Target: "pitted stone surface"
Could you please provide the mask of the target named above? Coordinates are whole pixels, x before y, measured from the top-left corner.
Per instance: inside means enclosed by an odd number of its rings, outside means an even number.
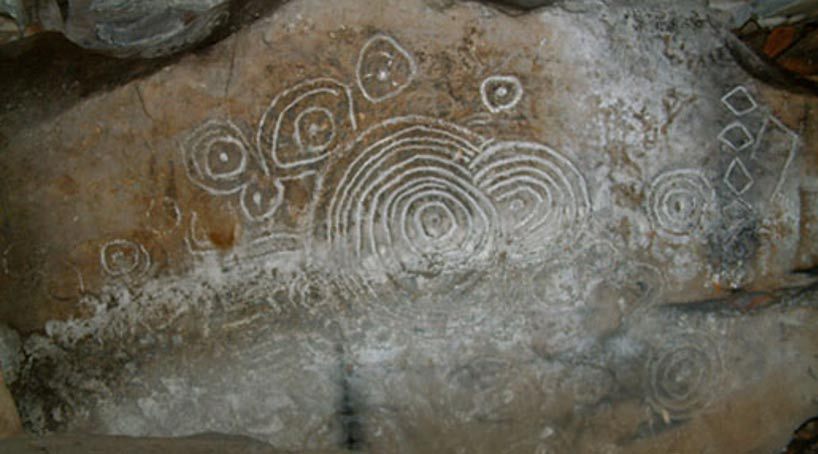
[[[774,90],[746,76],[723,45],[718,16],[695,5],[607,6],[580,3],[511,16],[477,2],[431,7],[423,0],[377,2],[297,0],[228,39],[148,77],[92,97],[50,121],[2,134],[9,139],[0,152],[3,316],[27,332],[44,329],[26,341],[25,383],[15,390],[27,426],[36,431],[82,430],[138,436],[176,436],[212,431],[253,436],[285,450],[351,448],[383,452],[658,452],[775,450],[803,418],[815,412],[816,295],[805,288],[816,261],[814,101]]]

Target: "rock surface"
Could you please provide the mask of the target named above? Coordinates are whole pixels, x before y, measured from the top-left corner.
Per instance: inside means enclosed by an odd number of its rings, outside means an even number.
[[[22,434],[22,424],[13,398],[6,386],[2,372],[0,372],[0,440]]]
[[[13,384],[17,378],[22,359],[22,345],[20,337],[14,330],[0,322],[0,371],[8,384]]]
[[[510,16],[486,4],[424,1],[295,0],[232,37],[151,75],[89,98],[51,119],[15,129],[0,124],[0,252],[0,316],[28,334],[23,378],[14,389],[27,428],[39,433],[65,430],[136,436],[179,436],[211,431],[252,436],[285,450],[363,449],[375,452],[768,452],[784,448],[794,428],[818,410],[816,387],[817,298],[810,273],[818,260],[818,176],[815,99],[774,89],[748,77],[725,45],[721,17],[693,2],[610,5],[589,1]]]
[[[216,435],[204,435],[175,439],[133,439],[125,437],[85,436],[69,435],[40,438],[20,437],[0,442],[0,447],[3,451],[18,454],[32,454],[46,452],[58,452],[62,454],[80,454],[117,452],[123,454],[210,454],[214,453],[235,454],[278,454],[282,452],[261,443],[240,437],[228,437]]]

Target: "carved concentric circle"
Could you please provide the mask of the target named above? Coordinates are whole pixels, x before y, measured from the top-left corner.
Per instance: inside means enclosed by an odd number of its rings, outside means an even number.
[[[334,141],[336,133],[336,127],[333,113],[328,109],[320,107],[309,107],[297,115],[295,122],[295,140],[297,145],[305,153],[320,153],[326,151]]]
[[[266,179],[261,181],[255,180],[243,188],[241,195],[240,204],[242,211],[246,218],[252,221],[259,221],[268,219],[272,217],[283,203],[284,187],[277,179]]]
[[[527,142],[499,142],[488,147],[470,164],[477,185],[489,195],[500,214],[500,226],[509,242],[509,252],[518,257],[538,255],[545,250],[564,245],[565,240],[572,240],[581,230],[581,224],[590,210],[590,202],[584,178],[569,160],[544,145]]]
[[[649,209],[655,229],[666,236],[675,237],[687,237],[694,233],[699,228],[706,213],[712,206],[715,194],[709,182],[698,169],[680,169],[667,172],[660,175],[651,184],[648,201]]]
[[[717,348],[710,342],[701,336],[694,337],[689,336],[672,339],[655,351],[649,361],[647,369],[650,400],[659,412],[665,412],[674,418],[682,419],[707,406],[718,390],[721,376],[721,363]]]
[[[487,77],[481,84],[480,91],[481,99],[486,108],[493,113],[497,113],[514,108],[522,98],[524,90],[520,81],[516,76],[498,76]]]
[[[358,86],[365,98],[372,103],[378,103],[398,95],[411,83],[417,72],[416,64],[411,54],[398,43],[394,38],[381,34],[373,36],[363,47],[358,58],[356,71]]]
[[[213,194],[230,194],[239,191],[249,179],[248,167],[250,158],[249,153],[250,148],[241,130],[231,122],[222,120],[210,120],[193,131],[184,142],[183,147],[186,169],[192,182],[198,186]]]
[[[146,248],[142,245],[134,241],[123,239],[117,239],[105,243],[100,249],[100,264],[104,272],[111,277],[138,277],[144,275],[150,270],[151,264],[151,258]]]
[[[315,225],[314,233],[318,242],[327,246],[327,259],[338,263],[344,286],[353,295],[371,294],[395,298],[394,311],[423,309],[423,304],[469,287],[488,267],[494,256],[496,235],[497,215],[490,198],[475,185],[466,162],[479,152],[480,138],[461,128],[438,120],[412,117],[381,124],[364,134],[347,148],[338,165],[330,167],[322,182],[315,209],[316,217],[324,221]],[[448,313],[456,308],[443,306],[426,309]],[[416,306],[407,308],[401,302],[408,302]]]
[[[273,100],[261,119],[257,136],[257,144],[263,155],[272,162],[271,172],[279,176],[295,176],[316,170],[315,165],[323,160],[339,143],[343,134],[357,129],[352,98],[349,88],[336,80],[325,78],[306,80],[284,91]]]

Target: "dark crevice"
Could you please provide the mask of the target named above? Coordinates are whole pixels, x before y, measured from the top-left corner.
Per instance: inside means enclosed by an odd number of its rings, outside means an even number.
[[[795,431],[792,439],[783,454],[813,454],[818,453],[818,416],[809,419],[799,426]]]
[[[814,267],[802,268],[797,268],[792,271],[795,273],[800,274],[808,276],[814,276],[818,277],[818,266],[812,266]]]
[[[732,33],[728,32],[725,36],[725,44],[734,59],[748,74],[774,87],[797,94],[813,96],[818,96],[818,83],[803,77],[790,73],[778,68],[757,54]]]
[[[340,447],[346,450],[356,452],[364,450],[365,445],[364,428],[362,419],[360,399],[358,398],[353,385],[353,368],[344,357],[343,348],[339,346],[338,350],[341,355],[340,367],[341,391],[341,396],[338,412],[342,434]]]
[[[57,0],[56,2],[59,9],[62,17],[64,21],[66,21],[70,19],[69,14],[70,8],[69,1],[67,0]]]
[[[765,308],[796,300],[800,296],[806,296],[809,301],[818,290],[818,283],[813,281],[806,285],[787,287],[783,287],[768,291],[755,291],[744,289],[734,289],[727,295],[723,297],[694,301],[672,302],[662,305],[663,309],[682,312],[736,312],[744,314],[758,311]]]

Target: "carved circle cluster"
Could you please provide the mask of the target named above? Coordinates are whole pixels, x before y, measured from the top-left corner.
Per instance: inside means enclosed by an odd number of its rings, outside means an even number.
[[[655,178],[651,185],[648,197],[648,209],[652,217],[655,229],[660,233],[670,237],[683,238],[691,235],[699,228],[706,213],[713,205],[715,194],[709,182],[699,169],[678,169],[661,174]]]
[[[278,178],[267,178],[266,167],[246,138],[244,132],[233,122],[226,120],[209,120],[189,134],[183,145],[184,159],[188,175],[192,182],[211,194],[219,196],[229,196],[237,194],[241,210],[250,221],[261,221],[273,216],[283,200],[282,186]]]
[[[479,297],[492,297],[484,287],[501,252],[515,259],[524,259],[568,243],[575,237],[590,206],[584,179],[569,160],[544,145],[527,142],[492,142],[464,128],[441,120],[424,117],[401,117],[373,126],[347,146],[326,169],[315,199],[313,241],[325,245],[326,263],[336,263],[343,287],[351,296],[374,295],[378,301],[391,300],[389,304],[376,304],[380,311],[386,309],[401,319],[418,319],[422,314],[436,311],[460,316],[476,309]],[[468,290],[470,298],[458,299],[451,295]]]
[[[451,292],[471,291],[484,284],[502,252],[515,259],[525,259],[572,243],[591,207],[584,178],[570,160],[545,145],[533,142],[489,140],[468,129],[439,119],[419,116],[395,117],[358,132],[353,97],[348,86],[334,79],[321,78],[304,81],[278,94],[261,117],[253,144],[248,143],[241,128],[228,121],[209,121],[193,132],[183,147],[190,180],[214,195],[236,195],[245,217],[255,220],[272,220],[285,202],[288,182],[316,174],[317,182],[305,220],[306,240],[311,256],[327,266],[337,266],[338,282],[353,295],[368,294],[405,301],[396,312],[438,312],[450,314],[473,309],[469,303],[460,308],[453,307]],[[373,105],[398,95],[414,81],[418,71],[413,55],[391,37],[379,33],[363,44],[356,66],[356,82],[361,95]],[[480,98],[492,114],[513,108],[523,96],[523,86],[515,76],[499,75],[486,78],[480,86]]]

